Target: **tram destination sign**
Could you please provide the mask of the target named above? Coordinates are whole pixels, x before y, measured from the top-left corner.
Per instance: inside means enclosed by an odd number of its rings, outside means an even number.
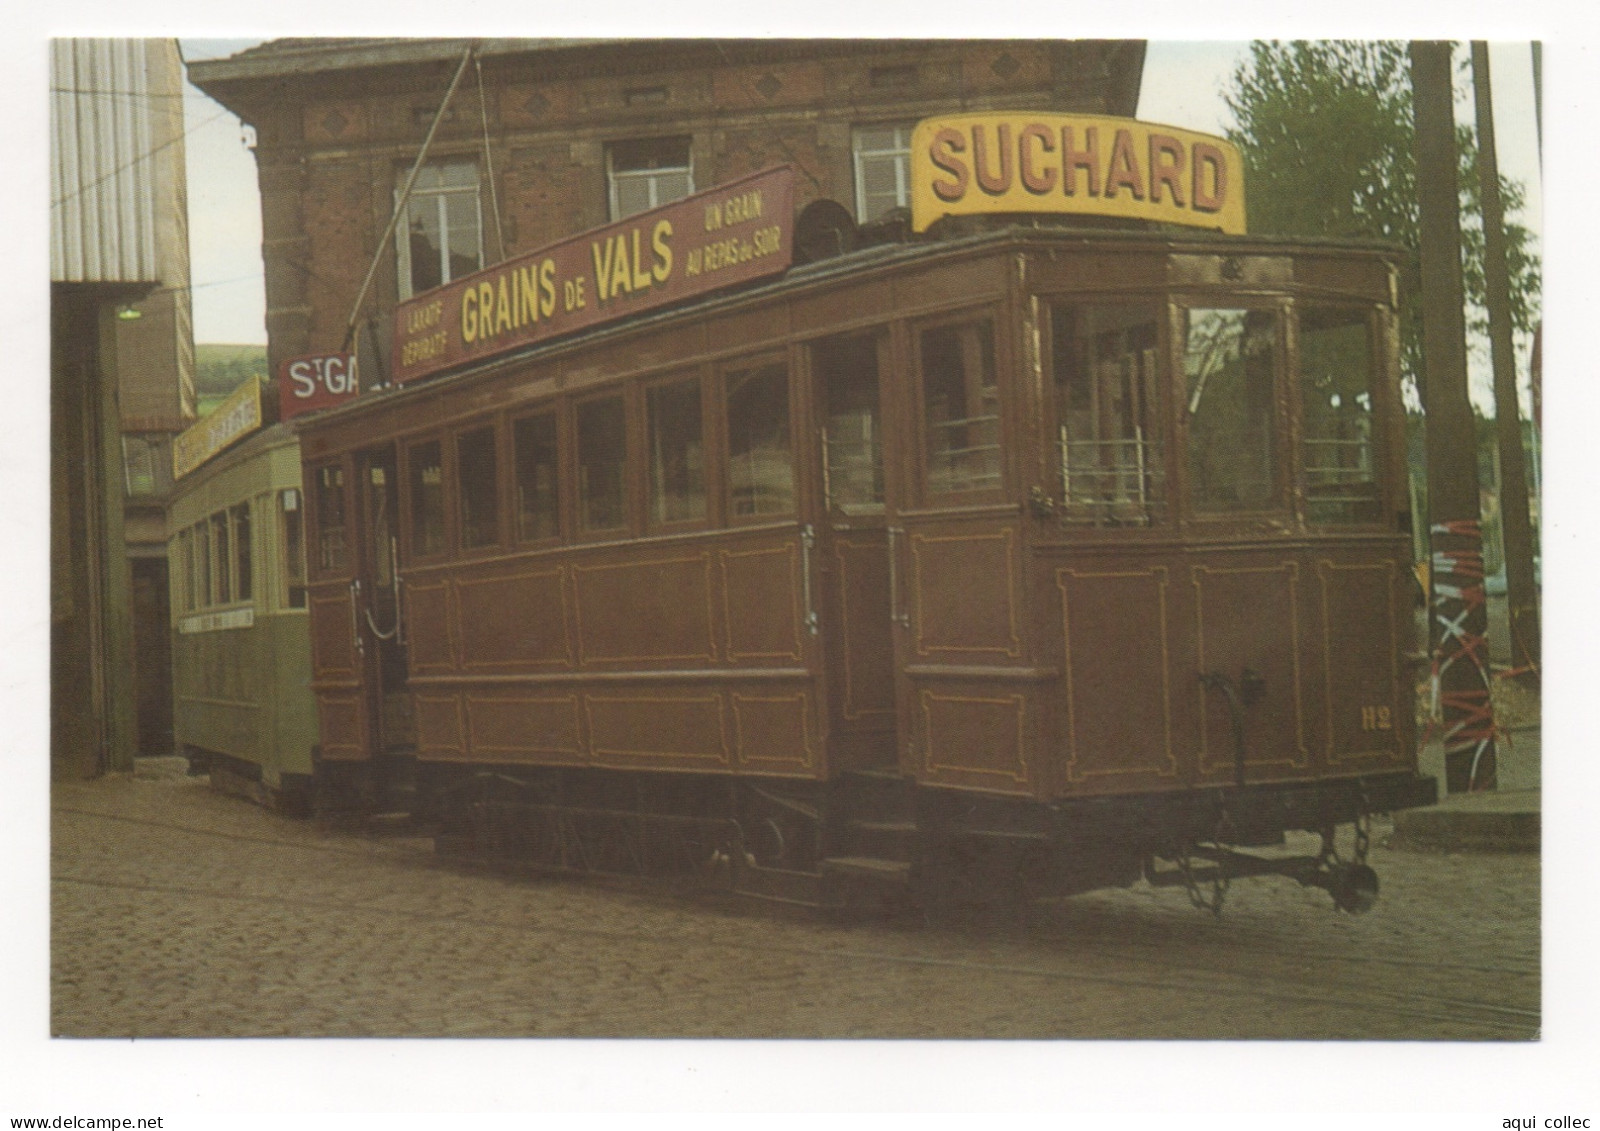
[[[475,359],[487,358],[551,337],[643,312],[719,289],[784,272],[792,262],[794,172],[788,165],[774,167],[552,245],[436,288],[396,306],[391,367],[395,382],[408,382]]]
[[[180,479],[220,452],[241,437],[260,428],[263,422],[262,407],[262,384],[259,376],[251,376],[209,414],[174,438],[172,449],[174,479]]]
[[[986,112],[934,118],[919,122],[912,135],[910,164],[913,230],[921,232],[945,216],[996,213],[1084,214],[1169,223],[1242,234],[1246,231],[1243,167],[1237,148],[1222,138],[1130,119],[1104,116],[1016,112]]]
[[[278,419],[287,420],[306,412],[333,406],[345,402],[358,394],[360,388],[354,353],[336,353],[304,356],[287,359],[280,363],[278,377],[280,402]]]

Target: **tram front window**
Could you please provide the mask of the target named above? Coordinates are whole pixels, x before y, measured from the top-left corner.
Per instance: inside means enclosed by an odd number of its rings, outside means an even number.
[[[994,489],[1001,485],[999,402],[992,326],[986,321],[937,327],[923,332],[920,347],[926,428],[927,484],[931,493],[947,493]]]
[[[1186,310],[1183,356],[1188,426],[1188,499],[1198,514],[1272,509],[1279,498],[1274,388],[1277,345],[1276,314],[1266,310],[1198,309]]]
[[[1056,401],[1061,487],[1067,517],[1081,520],[1143,523],[1152,520],[1165,500],[1165,463],[1157,395],[1158,329],[1164,308],[1152,303],[1055,307],[1051,315],[1051,360]]]
[[[813,365],[821,385],[820,394],[825,403],[823,446],[825,489],[829,505],[847,513],[880,512],[885,498],[879,415],[878,346],[874,336],[829,339],[813,347]]]
[[[315,481],[316,489],[316,509],[317,567],[326,571],[342,570],[346,563],[344,476],[343,469],[336,466],[326,466],[318,469]]]
[[[1303,421],[1303,462],[1308,522],[1323,524],[1342,524],[1379,521],[1380,509],[1373,454],[1372,346],[1368,314],[1358,309],[1309,306],[1299,310],[1299,362]]]

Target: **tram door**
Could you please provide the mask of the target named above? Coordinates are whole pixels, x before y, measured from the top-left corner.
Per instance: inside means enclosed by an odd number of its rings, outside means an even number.
[[[887,368],[888,336],[872,333],[829,338],[811,345],[810,365],[822,478],[823,520],[818,535],[818,563],[823,582],[822,633],[829,674],[830,762],[837,769],[892,767],[897,759],[894,643],[892,612],[891,534],[886,518],[881,375]]]
[[[368,716],[369,756],[376,757],[413,744],[413,726],[406,687],[407,661],[401,607],[402,596],[399,568],[398,479],[394,447],[390,446],[360,452],[357,458],[361,535],[358,548],[356,605],[359,632],[364,644],[366,700]]]

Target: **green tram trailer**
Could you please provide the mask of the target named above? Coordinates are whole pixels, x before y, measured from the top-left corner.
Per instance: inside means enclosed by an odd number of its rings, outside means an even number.
[[[312,797],[313,749],[318,733],[316,703],[307,686],[311,675],[303,538],[300,451],[290,426],[275,423],[181,478],[169,509],[168,546],[171,587],[175,740],[194,774],[209,772],[214,786],[290,812],[308,813]]]

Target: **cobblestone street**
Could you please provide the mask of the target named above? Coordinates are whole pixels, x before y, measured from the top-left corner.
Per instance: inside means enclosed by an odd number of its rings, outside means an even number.
[[[61,1036],[344,1036],[1405,1038],[1522,1039],[1539,1034],[1539,864],[1537,855],[1436,855],[1374,848],[1385,897],[1368,917],[1337,916],[1325,894],[1278,879],[1236,882],[1220,920],[1191,908],[1181,890],[1138,887],[1045,904],[999,920],[832,919],[568,879],[485,874],[439,863],[426,840],[368,838],[278,816],[214,791],[164,762],[128,775],[54,787],[51,1030]]]

